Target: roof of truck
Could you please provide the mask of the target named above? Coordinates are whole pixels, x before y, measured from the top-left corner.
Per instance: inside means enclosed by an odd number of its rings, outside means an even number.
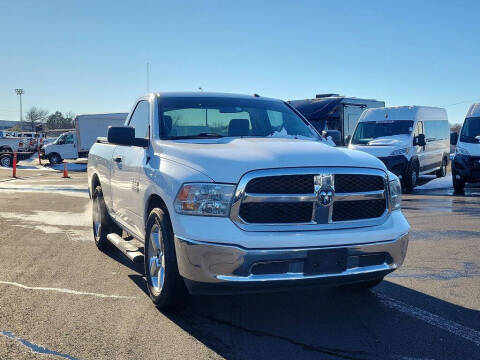
[[[398,107],[375,108],[368,109],[363,112],[359,120],[360,121],[377,121],[400,120],[448,120],[447,114],[445,108],[422,106],[396,106]]]
[[[480,117],[480,103],[475,103],[471,105],[468,112],[466,116],[466,118],[473,117]]]
[[[163,98],[172,98],[179,97],[177,98],[186,97],[197,97],[202,98],[209,97],[216,98],[214,97],[235,98],[243,98],[265,100],[265,99],[270,100],[282,101],[282,100],[271,98],[261,96],[253,94],[251,95],[241,94],[227,93],[207,92],[199,91],[194,92],[159,92],[153,93],[155,96]]]

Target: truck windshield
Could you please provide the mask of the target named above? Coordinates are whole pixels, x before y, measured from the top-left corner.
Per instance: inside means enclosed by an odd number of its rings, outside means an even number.
[[[384,121],[378,122],[374,121],[368,122],[362,122],[358,123],[357,127],[351,141],[352,144],[367,144],[371,141],[378,138],[383,137],[388,137],[396,135],[400,135],[404,134],[407,135],[411,133],[413,125],[413,121],[398,120],[396,121]]]
[[[461,132],[461,137],[460,141],[470,143],[478,143],[479,141],[476,137],[480,136],[480,117],[476,117],[474,118],[466,118]]]
[[[238,137],[279,137],[296,138],[316,140],[319,136],[309,125],[288,106],[280,101],[255,98],[251,99],[228,97],[193,97],[189,98],[177,97],[159,99],[159,113],[162,119],[161,132],[161,138],[167,139]]]

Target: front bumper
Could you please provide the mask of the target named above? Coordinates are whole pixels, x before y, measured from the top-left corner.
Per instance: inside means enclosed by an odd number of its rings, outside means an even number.
[[[476,182],[480,181],[480,156],[475,156],[456,154],[452,162],[452,173],[455,175],[459,175],[463,178],[468,182]]]
[[[214,244],[175,237],[175,243],[179,272],[185,279],[190,291],[194,293],[217,292],[225,292],[250,291],[263,291],[272,288],[281,288],[293,286],[329,284],[335,285],[377,278],[385,275],[401,266],[405,258],[408,245],[408,233],[397,238],[379,242],[340,246],[329,246],[310,248],[267,249],[246,249],[238,246]],[[312,274],[304,271],[309,253],[331,249],[345,249],[346,257],[346,268],[339,272],[318,273]]]
[[[398,156],[379,157],[379,158],[385,165],[389,171],[400,177],[404,177],[408,168],[408,160],[405,156],[401,155],[396,155]]]

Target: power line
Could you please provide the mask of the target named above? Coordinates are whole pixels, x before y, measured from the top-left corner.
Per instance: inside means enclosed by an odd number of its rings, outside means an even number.
[[[476,98],[476,99],[467,100],[451,104],[443,106],[444,107],[449,107],[458,105],[462,104],[469,103],[477,101],[480,101],[480,98]]]

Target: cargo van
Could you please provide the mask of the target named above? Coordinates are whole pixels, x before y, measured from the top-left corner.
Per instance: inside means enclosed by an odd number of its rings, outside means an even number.
[[[438,177],[446,177],[450,148],[450,134],[447,114],[444,108],[420,106],[401,106],[395,107],[368,109],[364,111],[360,118],[348,148],[366,152],[377,157],[382,160],[388,169],[401,178],[403,187],[408,190],[412,190],[415,186],[419,175],[434,173]]]
[[[464,192],[465,183],[471,183],[480,182],[480,103],[476,103],[471,106],[468,112],[461,130],[459,138],[456,133],[452,134],[451,141],[452,145],[456,145],[454,158],[451,165],[452,171],[452,177],[454,189],[458,192]]]

